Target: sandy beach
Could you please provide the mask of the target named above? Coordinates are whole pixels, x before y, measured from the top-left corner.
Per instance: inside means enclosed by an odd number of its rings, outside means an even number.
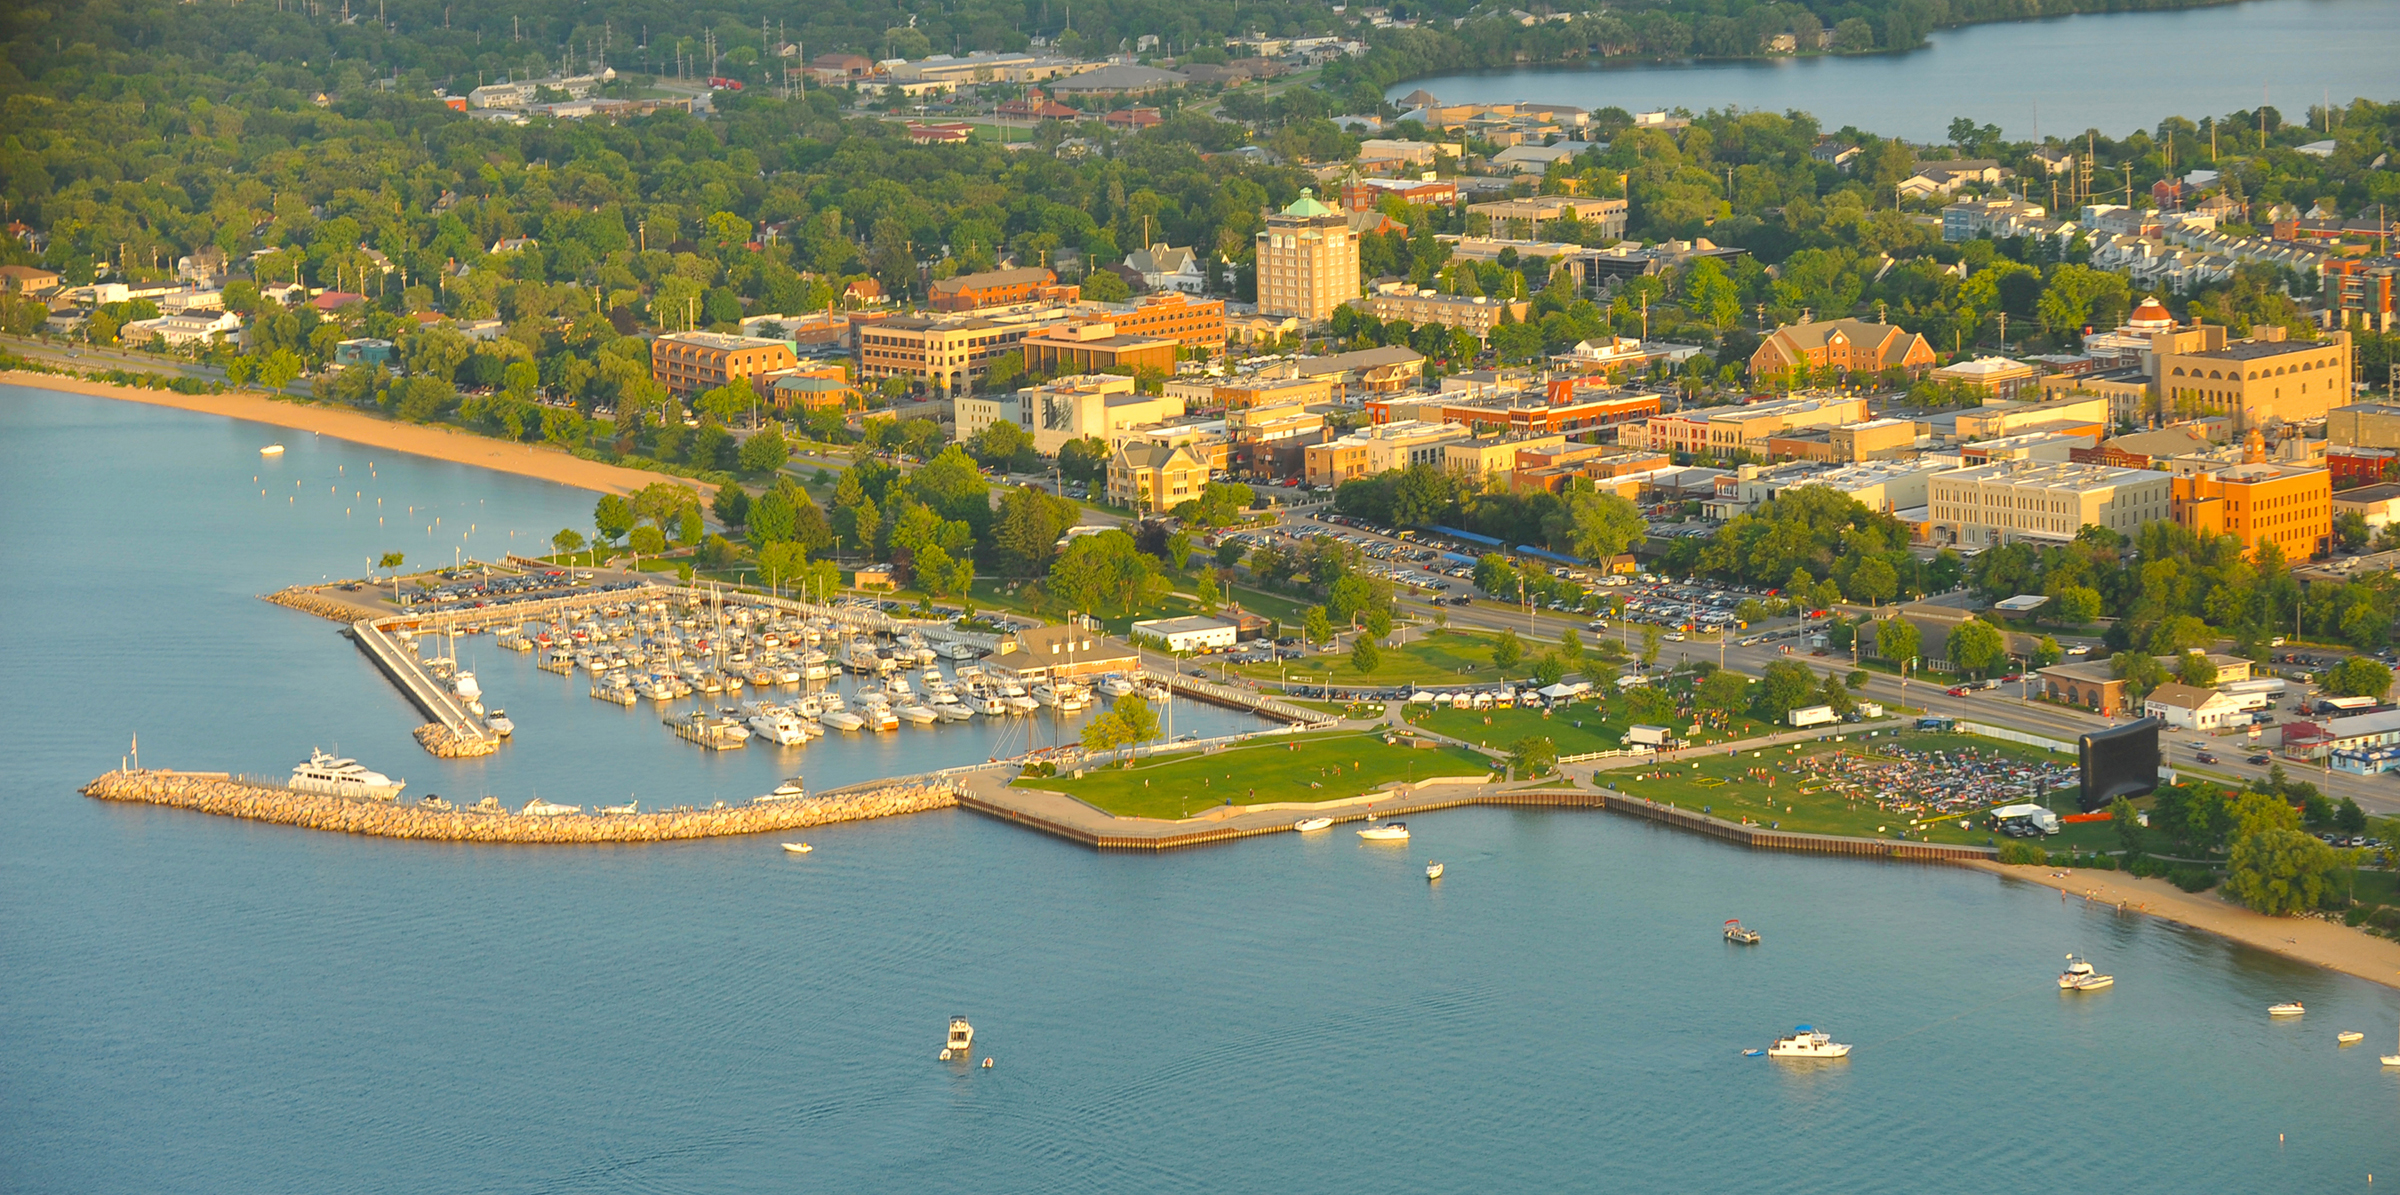
[[[253,391],[190,395],[167,391],[115,385],[64,376],[17,371],[0,371],[0,383],[64,391],[231,417],[329,436],[369,446],[549,481],[597,492],[627,494],[662,480],[691,486],[706,493],[709,487],[689,479],[581,459],[553,446],[513,443],[442,426],[402,423],[340,408],[274,400]]]
[[[2053,887],[2072,899],[2085,898],[2189,926],[2250,946],[2400,989],[2400,941],[2382,938],[2332,922],[2309,918],[2274,918],[2257,914],[2218,895],[2217,890],[2189,894],[2163,880],[2138,878],[2119,872],[2062,869],[2051,866],[1962,863],[2013,880]]]

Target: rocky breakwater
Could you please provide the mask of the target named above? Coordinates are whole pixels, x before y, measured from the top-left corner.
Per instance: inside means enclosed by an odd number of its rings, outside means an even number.
[[[461,736],[451,728],[438,723],[427,723],[418,727],[413,733],[418,742],[433,755],[442,758],[462,758],[493,754],[498,750],[499,739],[489,735],[469,739]]]
[[[364,602],[355,603],[331,597],[320,589],[293,586],[263,596],[263,600],[323,618],[346,624],[362,619],[380,617],[384,612]]]
[[[93,799],[144,803],[326,831],[434,841],[535,844],[636,843],[766,833],[956,807],[956,790],[946,783],[901,784],[822,797],[706,809],[620,814],[577,813],[546,816],[333,797],[211,774],[126,769],[101,775],[80,790]]]

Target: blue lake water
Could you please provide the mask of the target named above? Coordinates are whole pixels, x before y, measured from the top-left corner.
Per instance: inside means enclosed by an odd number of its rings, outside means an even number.
[[[479,640],[479,675],[520,724],[519,740],[481,764],[435,762],[407,736],[417,717],[329,624],[254,600],[288,579],[345,574],[404,534],[447,557],[454,520],[472,521],[477,548],[584,522],[590,494],[200,415],[0,387],[3,723],[0,903],[0,1189],[15,1191],[1368,1191],[1439,1184],[1498,1190],[2010,1192],[2064,1182],[2125,1191],[2363,1190],[2368,1172],[2400,1174],[2400,1076],[2375,1064],[2400,1027],[2400,993],[1967,871],[1753,853],[1594,812],[1474,810],[1423,816],[1405,849],[1288,836],[1161,856],[1105,856],[960,812],[816,829],[804,860],[757,838],[629,848],[486,848],[353,838],[82,799],[73,786],[117,762],[137,729],[146,763],[277,772],[317,742],[446,794],[672,801],[746,797],[791,770],[820,785],[984,757],[971,726],[902,731],[875,744],[704,754]],[[1738,1056],[1801,1020],[1859,1045],[1848,1063],[1793,1067]],[[2063,999],[2051,981],[2070,950],[2120,977],[2114,991]],[[934,1060],[950,1015],[972,1017],[989,1072]],[[360,525],[374,495],[443,520]],[[1729,915],[1765,930],[1764,947],[1732,949],[1715,935]],[[2269,1022],[2265,1005],[2292,998],[2311,1008],[2298,1024]],[[1185,710],[1190,729],[1232,729],[1235,715]],[[290,444],[282,463],[261,467],[257,445]]]
[[[2400,99],[2400,5],[2388,0],[2253,0],[2247,3],[2186,10],[2091,14],[1935,31],[1927,48],[1900,54],[1751,61],[1606,63],[1459,74],[1409,80],[1388,90],[1392,99],[1422,88],[1448,102],[1523,100],[1589,108],[1807,111],[1829,132],[1846,126],[1921,142],[1943,142],[1954,116],[2000,126],[2009,139],[2080,136],[2087,128],[2118,138],[2176,115],[2197,119],[2272,104],[2288,123],[2305,123],[2311,106]]]

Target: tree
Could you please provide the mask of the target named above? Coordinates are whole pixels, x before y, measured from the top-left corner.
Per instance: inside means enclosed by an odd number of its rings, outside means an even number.
[[[2323,690],[2336,696],[2360,696],[2382,698],[2392,685],[2393,674],[2390,668],[2370,658],[2355,655],[2326,671],[2321,681]]]
[[[968,442],[969,452],[987,467],[1016,469],[1022,464],[1033,465],[1033,441],[1030,434],[1011,420],[998,419],[977,432]]]
[[[940,544],[928,544],[914,550],[909,562],[918,588],[935,597],[954,597],[963,595],[970,590],[973,579],[973,565],[970,557],[953,558]]]
[[[1495,640],[1492,649],[1493,663],[1503,673],[1516,667],[1523,658],[1522,644],[1513,629],[1504,629]]]
[[[2119,652],[2111,657],[2111,673],[2113,677],[2124,682],[2128,703],[2137,703],[2165,680],[2165,672],[2155,657],[2145,651],[2129,650]]]
[[[1562,658],[1570,667],[1581,669],[1585,653],[1585,647],[1577,631],[1571,627],[1562,632],[1559,649]]]
[[[1372,673],[1379,668],[1381,661],[1380,652],[1371,636],[1361,635],[1356,638],[1350,660],[1355,670],[1363,675]]]
[[[1874,623],[1876,630],[1876,654],[1887,661],[1904,665],[1918,656],[1921,649],[1921,636],[1914,624],[1897,613]]]
[[[2362,515],[2355,511],[2345,511],[2334,517],[2332,529],[2342,549],[2355,552],[2366,546],[2371,536],[2371,530]]]
[[[2215,686],[2220,670],[2205,652],[2187,652],[2177,661],[2176,674],[2179,682],[2193,687],[2206,688]]]
[[[1647,532],[1647,524],[1635,504],[1612,492],[1581,491],[1570,494],[1562,506],[1542,522],[1551,543],[1585,559],[1603,562],[1621,553]]]
[[[1046,570],[1057,551],[1056,542],[1080,519],[1081,509],[1072,502],[1029,486],[1012,489],[1003,496],[991,539],[995,558],[1003,574],[1014,576],[1034,575]]]
[[[2048,667],[2057,663],[2064,658],[2063,650],[2054,637],[2045,635],[2038,640],[2032,656],[2031,666],[2037,669]]]
[[[640,518],[625,497],[609,493],[598,500],[594,515],[595,527],[604,541],[613,542],[626,536]]]
[[[1307,643],[1322,644],[1331,640],[1332,636],[1331,622],[1324,606],[1309,606],[1304,613],[1302,636]]]
[[[1777,723],[1782,722],[1790,710],[1810,704],[1817,687],[1815,672],[1806,665],[1794,660],[1775,660],[1765,668],[1755,701],[1761,720]]]
[[[636,555],[657,555],[665,551],[667,543],[665,533],[657,527],[647,524],[643,524],[632,529],[629,540],[629,546]]]
[[[1695,709],[1730,717],[1742,709],[1747,703],[1748,678],[1727,669],[1717,669],[1701,680],[1694,690],[1694,705]]]
[[[2005,658],[2006,646],[2003,634],[1990,623],[1977,619],[1967,619],[1952,631],[1948,639],[1947,650],[1952,663],[1963,672],[1980,676],[1996,669]]]
[[[1663,642],[1663,632],[1656,624],[1644,624],[1640,630],[1641,644],[1640,659],[1645,669],[1655,665]]]
[[[1626,714],[1637,723],[1650,724],[1663,723],[1675,717],[1676,711],[1675,700],[1663,690],[1645,685],[1631,688],[1624,697]]]
[[[2237,800],[2234,812],[2237,827],[2228,858],[2227,890],[2252,910],[2271,916],[2294,915],[2319,907],[2334,871],[2343,864],[2342,854],[2294,825],[2296,814],[2279,796],[2246,792]]]
[[[805,552],[796,544],[787,542],[761,544],[756,550],[755,564],[760,581],[773,589],[778,589],[794,580],[806,565]]]
[[[1110,269],[1095,269],[1085,276],[1081,288],[1082,297],[1095,302],[1122,302],[1131,298],[1132,291],[1125,279]]]
[[[2070,585],[2061,589],[2056,596],[2056,609],[2059,620],[2065,624],[2077,626],[2087,625],[2099,617],[2103,608],[2103,598],[2096,589],[2080,585]]]
[[[1147,700],[1137,695],[1129,695],[1115,699],[1111,709],[1128,744],[1137,746],[1158,737],[1161,732],[1160,719]]]
[[[559,555],[570,556],[584,547],[585,543],[584,537],[577,531],[571,528],[563,528],[552,537],[553,547]]]
[[[729,484],[718,488],[712,499],[711,507],[721,523],[729,527],[738,527],[746,523],[752,503],[750,496],[744,488],[736,484]]]
[[[740,472],[747,476],[756,477],[772,476],[787,464],[791,456],[790,448],[779,423],[769,422],[766,427],[743,442],[737,454],[737,462]]]
[[[2334,819],[2335,826],[2345,834],[2356,835],[2364,833],[2368,827],[2367,816],[2353,798],[2345,796],[2336,808]]]
[[[2129,799],[2121,795],[2112,800],[2109,811],[2125,857],[2129,860],[2141,853],[2143,844],[2143,830],[2137,813]]]
[[[378,568],[394,570],[401,568],[404,564],[405,558],[404,554],[399,552],[386,552],[379,557]]]
[[[1850,578],[1850,593],[1855,598],[1865,598],[1873,606],[1893,597],[1898,588],[1898,575],[1887,560],[1877,557],[1865,560],[1854,569]]]
[[[1510,745],[1509,765],[1517,779],[1528,779],[1550,775],[1557,770],[1558,755],[1555,743],[1549,737],[1528,735],[1519,739]]]
[[[1560,683],[1567,670],[1567,665],[1561,656],[1555,651],[1545,651],[1536,658],[1531,670],[1532,676],[1543,688]]]

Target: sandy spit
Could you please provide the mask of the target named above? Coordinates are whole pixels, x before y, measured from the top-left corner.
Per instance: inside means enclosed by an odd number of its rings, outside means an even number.
[[[707,487],[689,479],[581,459],[553,446],[513,443],[447,427],[402,423],[343,408],[274,400],[254,391],[191,395],[25,371],[0,371],[0,383],[57,390],[243,419],[337,438],[363,445],[554,482],[601,493],[628,494],[662,480],[707,491]]]

